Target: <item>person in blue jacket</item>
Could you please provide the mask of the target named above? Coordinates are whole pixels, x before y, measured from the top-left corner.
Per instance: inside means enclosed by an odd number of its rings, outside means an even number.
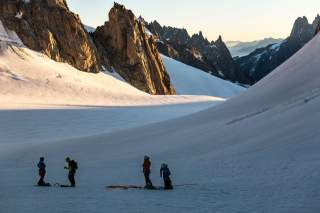
[[[40,178],[38,182],[38,186],[45,186],[47,185],[44,180],[46,173],[46,164],[44,162],[44,157],[40,157],[40,160],[38,164],[37,164],[39,175]]]
[[[160,177],[162,177],[164,181],[164,189],[167,190],[172,190],[173,188],[172,182],[170,178],[171,173],[169,169],[167,164],[162,164],[161,166],[160,173]]]

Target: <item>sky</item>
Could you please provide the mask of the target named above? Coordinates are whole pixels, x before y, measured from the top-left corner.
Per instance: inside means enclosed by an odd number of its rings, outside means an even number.
[[[250,41],[257,40],[269,37],[280,38],[284,38],[289,35],[296,17],[305,16],[312,22],[317,14],[320,13],[320,0],[117,0],[117,2],[123,4],[134,12],[136,16],[141,15],[147,21],[157,20],[162,25],[184,28],[191,34],[201,31],[210,40],[216,40],[220,34],[225,41]],[[72,11],[79,14],[83,23],[95,27],[103,24],[108,18],[107,14],[112,7],[114,1],[110,0],[67,0],[69,6]]]

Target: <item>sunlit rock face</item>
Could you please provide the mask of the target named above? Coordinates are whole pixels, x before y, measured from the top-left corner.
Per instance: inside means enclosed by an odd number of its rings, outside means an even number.
[[[59,62],[66,62],[83,71],[92,72],[98,72],[100,69],[96,48],[92,40],[89,35],[85,30],[81,22],[79,17],[70,11],[65,0],[0,0],[0,19],[8,29],[15,31],[24,44],[28,47],[34,50],[43,52],[51,58]]]
[[[111,63],[114,69],[128,82],[137,88],[150,94],[165,95],[175,94],[174,88],[170,82],[170,78],[166,71],[153,36],[146,33],[143,22],[136,18],[132,11],[128,10],[123,6],[115,3],[114,6],[109,13],[109,21],[102,26],[97,28],[93,35],[96,44],[102,59],[107,58]]]

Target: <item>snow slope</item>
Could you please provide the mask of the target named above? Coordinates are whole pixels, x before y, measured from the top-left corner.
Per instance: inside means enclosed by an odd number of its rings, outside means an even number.
[[[119,106],[159,105],[168,104],[174,104],[204,102],[220,102],[227,98],[232,96],[243,90],[243,89],[230,83],[217,80],[210,76],[189,67],[178,62],[168,60],[167,66],[171,72],[179,94],[178,96],[151,96],[136,89],[119,78],[116,72],[112,74],[108,72],[96,74],[80,72],[68,64],[58,63],[52,60],[40,53],[32,51],[25,47],[23,45],[16,33],[5,29],[0,20],[0,97],[2,101],[0,108],[8,107],[11,108],[17,105],[24,107],[27,105],[70,105]],[[185,69],[188,74],[184,75],[181,69]]]
[[[163,60],[168,73],[169,73],[172,82],[175,87],[177,94],[192,95],[205,95],[218,97],[229,98],[238,94],[246,90],[244,88],[230,82],[220,79],[205,72],[196,68],[187,65],[170,58],[166,56],[162,55]]]
[[[59,140],[68,138],[93,135],[103,132],[110,132],[136,126],[141,126],[151,123],[167,120],[203,110],[223,101],[224,98],[204,96],[152,96],[138,90],[125,82],[120,80],[116,73],[102,73],[96,74],[81,72],[67,64],[55,62],[44,55],[30,50],[21,45],[17,46],[15,42],[4,41],[0,39],[0,110],[0,121],[9,120],[13,117],[12,123],[0,122],[0,137],[5,143],[24,142],[40,142],[46,140]],[[11,109],[21,109],[16,111]]]
[[[180,104],[169,104],[154,106],[128,106],[118,107],[114,106],[108,107],[88,107],[72,106],[68,107],[64,106],[40,105],[14,105],[12,110],[12,105],[4,110],[0,110],[0,150],[2,143],[10,144],[13,143],[44,143],[48,141],[54,141],[77,137],[83,137],[103,133],[107,133],[140,126],[184,116],[190,114],[206,109],[215,105],[217,103],[209,101],[210,102],[200,102]]]
[[[221,101],[224,99],[205,96],[159,96],[157,97],[149,95],[138,90],[109,73],[102,73],[96,74],[81,72],[67,64],[56,62],[39,53],[30,50],[22,46],[11,45],[0,40],[0,90],[1,108],[14,105],[22,104],[25,108],[26,104],[33,105],[80,105],[84,106],[88,105],[99,106],[126,106],[149,105],[176,104],[196,102]]]
[[[145,126],[132,128],[128,126],[124,129],[91,136],[52,141],[45,135],[41,135],[43,143],[34,142],[22,143],[5,143],[5,138],[1,138],[0,149],[0,169],[3,175],[0,180],[0,205],[1,213],[28,212],[61,212],[120,212],[207,212],[246,213],[250,212],[295,213],[316,213],[320,208],[320,170],[319,142],[320,132],[318,125],[320,116],[319,111],[320,101],[319,92],[320,78],[319,74],[320,60],[320,35],[317,35],[310,43],[259,83],[240,95],[210,109],[191,115]],[[147,153],[152,157],[153,172],[151,177],[155,184],[161,184],[158,174],[159,165],[163,162],[168,163],[173,173],[172,177],[174,184],[196,184],[187,186],[177,187],[173,192],[135,190],[121,191],[106,191],[103,186],[114,184],[143,184],[143,177],[140,170],[142,157]],[[46,188],[33,187],[37,174],[36,164],[38,156],[46,156],[48,169],[47,179],[52,182],[66,182],[66,174],[63,170],[65,156],[70,156],[78,160],[80,168],[77,174],[78,187],[74,189]],[[2,121],[14,129],[20,116],[11,110],[12,116],[8,116]],[[29,122],[36,131],[40,124]],[[42,115],[38,113],[33,115],[36,121]],[[61,116],[61,126],[68,119]],[[95,121],[87,120],[88,128]],[[92,109],[94,114],[100,112]]]

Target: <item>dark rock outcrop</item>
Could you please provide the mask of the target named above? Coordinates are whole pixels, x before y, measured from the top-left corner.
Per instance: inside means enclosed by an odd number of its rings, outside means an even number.
[[[280,43],[272,44],[262,48],[256,50],[247,56],[242,57],[237,59],[236,61],[240,67],[243,72],[247,72],[250,77],[256,82],[263,78],[271,72],[277,67],[293,55],[299,50],[308,42],[312,39],[315,34],[317,26],[320,22],[320,16],[318,15],[315,19],[310,25],[306,17],[301,17],[296,20],[294,24],[293,28],[289,37]]]
[[[41,51],[53,59],[59,62],[66,62],[83,71],[94,72],[98,72],[100,69],[96,48],[82,24],[79,17],[71,12],[70,11],[65,0],[32,0],[28,1],[14,0],[0,0],[0,19],[8,29],[15,31],[26,46],[37,51]]]
[[[318,34],[320,31],[320,23],[319,21],[318,27],[316,29],[315,34]]]
[[[320,31],[320,17],[318,14],[312,24],[312,25],[315,30],[315,34],[318,34]]]
[[[223,41],[221,36],[219,36],[218,40],[211,44],[211,45],[215,45],[219,51],[219,54],[217,54],[219,58],[217,58],[217,65],[225,77],[226,79],[230,79],[238,82],[247,84],[251,83],[247,76],[242,72],[241,73],[240,69],[233,59],[226,45]],[[227,72],[223,72],[224,70],[229,71]],[[223,60],[219,59],[223,58]]]
[[[216,41],[211,42],[206,39],[201,31],[197,34],[195,34],[190,37],[188,33],[185,29],[182,29],[164,26],[162,27],[156,20],[150,23],[146,23],[146,27],[155,35],[157,36],[157,44],[158,48],[161,53],[191,66],[193,66],[218,77],[235,82],[246,84],[250,84],[251,82],[246,73],[241,72],[239,67],[234,61],[228,49],[224,43],[221,37]]]
[[[164,95],[175,94],[175,91],[170,82],[170,78],[166,71],[158,50],[153,36],[149,36],[145,31],[144,22],[136,18],[132,11],[128,10],[122,5],[115,3],[114,6],[109,13],[109,21],[97,28],[93,35],[94,40],[97,46],[103,62],[104,64],[104,58],[109,59],[113,67],[125,80],[141,90],[151,94],[160,94]]]
[[[312,24],[312,26],[316,32],[319,28],[320,20],[320,15],[318,14],[315,18]]]

